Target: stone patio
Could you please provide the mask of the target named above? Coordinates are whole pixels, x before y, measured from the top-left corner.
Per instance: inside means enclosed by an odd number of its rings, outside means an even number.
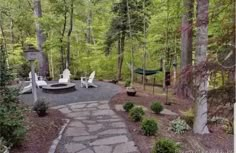
[[[57,106],[53,109],[58,109],[68,117],[71,118],[71,121],[64,132],[61,141],[60,141],[56,151],[58,153],[139,153],[138,149],[132,139],[131,135],[128,131],[124,122],[120,117],[116,115],[114,111],[109,108],[108,101],[92,101],[88,102],[81,102],[72,104]]]

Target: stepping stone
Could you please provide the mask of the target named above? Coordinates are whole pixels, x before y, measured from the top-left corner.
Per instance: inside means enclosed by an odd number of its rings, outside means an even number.
[[[89,135],[89,133],[84,129],[86,128],[80,128],[70,127],[72,128],[68,128],[65,132],[65,136],[82,136]]]
[[[124,106],[120,104],[116,104],[118,105],[115,105],[115,110],[118,111],[125,111],[123,107]]]
[[[159,113],[165,115],[178,116],[178,114],[174,112],[170,111],[172,110],[165,109]]]
[[[97,121],[89,120],[84,120],[81,122],[88,124],[95,124],[96,122]]]
[[[148,111],[148,108],[144,106],[140,105],[135,106],[137,107],[141,107],[144,111]]]
[[[65,145],[65,149],[66,149],[68,153],[74,153],[86,148],[86,146],[82,144],[76,143],[70,143]]]
[[[115,136],[101,139],[96,140],[93,142],[89,144],[93,146],[96,145],[109,145],[121,143],[128,142],[128,140],[127,136],[123,135],[119,136]]]
[[[73,118],[80,117],[83,116],[81,117],[85,116],[89,116],[90,114],[90,112],[86,111],[82,111],[84,112],[76,112],[67,114],[67,116]]]
[[[98,135],[114,135],[112,134],[116,135],[125,134],[127,133],[127,130],[125,129],[111,129],[109,130],[108,130],[98,133]]]
[[[74,118],[76,120],[87,120],[89,118],[86,116],[82,117],[78,117]]]
[[[99,130],[103,128],[103,125],[101,124],[90,124],[92,125],[88,125],[88,129],[89,127],[88,131],[90,132],[94,132]]]
[[[129,142],[120,144],[116,146],[113,152],[114,153],[124,153],[137,152],[138,150],[133,141],[131,141]]]
[[[64,105],[58,105],[60,106],[55,106],[51,108],[53,109],[59,109],[67,107]]]
[[[112,123],[111,126],[117,128],[125,128],[126,127],[125,123],[121,122],[114,122],[116,123]]]
[[[75,104],[77,105],[73,105],[72,104],[71,109],[78,109],[83,108],[87,105],[85,104]]]
[[[82,128],[86,126],[85,125],[79,121],[72,121],[69,125],[69,126]]]
[[[95,152],[89,149],[86,149],[79,152],[80,153],[93,153]]]
[[[108,104],[104,104],[97,107],[100,109],[109,109],[110,108]]]
[[[97,122],[114,122],[121,121],[121,119],[117,118],[119,119],[107,119],[101,120],[97,120]]]
[[[65,107],[66,108],[63,108],[59,109],[59,111],[65,114],[67,114],[73,112],[69,109]]]
[[[96,103],[91,103],[93,104],[89,104],[85,107],[89,108],[93,107],[97,107],[99,105]]]
[[[73,141],[86,141],[95,139],[99,136],[80,136],[79,137],[75,137],[74,136]]]
[[[111,153],[112,151],[112,147],[110,146],[96,146],[94,147],[95,153]]]
[[[93,111],[92,116],[105,115],[110,115],[108,116],[113,115],[116,114],[111,110],[96,110],[98,111]]]

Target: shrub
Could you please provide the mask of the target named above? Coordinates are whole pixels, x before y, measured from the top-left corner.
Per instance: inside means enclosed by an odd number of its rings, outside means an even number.
[[[145,114],[142,108],[140,107],[135,107],[131,109],[129,113],[130,116],[133,121],[137,122],[142,120],[144,114]]]
[[[159,113],[163,110],[163,107],[160,102],[153,102],[151,106],[151,110],[156,113],[158,114]]]
[[[129,87],[131,83],[131,82],[128,78],[125,82],[125,87]]]
[[[178,144],[171,140],[166,139],[162,139],[158,141],[154,144],[153,150],[152,148],[152,153],[179,153],[180,146]]]
[[[135,105],[131,102],[128,102],[124,104],[123,107],[126,112],[129,112],[134,106]]]
[[[192,108],[191,108],[186,111],[181,111],[181,119],[185,120],[187,124],[191,126],[192,128],[194,121],[194,112]]]
[[[155,135],[156,131],[157,133],[158,127],[158,126],[155,120],[151,119],[146,119],[142,121],[142,129],[144,133],[144,135],[148,136]]]
[[[0,136],[3,137],[6,142],[6,145],[10,146],[19,144],[23,139],[26,132],[26,128],[25,128],[23,123],[24,119],[23,112],[22,108],[15,104],[10,104],[12,105],[6,105],[8,106],[2,105],[0,107]]]
[[[171,130],[176,133],[179,134],[181,134],[190,129],[189,125],[185,122],[186,121],[179,118],[181,117],[178,117],[178,118],[172,121],[171,120],[171,125],[170,130]]]
[[[33,108],[34,112],[35,110],[38,115],[38,116],[42,117],[40,116],[45,116],[47,113],[48,106],[44,99],[40,99],[34,104]]]

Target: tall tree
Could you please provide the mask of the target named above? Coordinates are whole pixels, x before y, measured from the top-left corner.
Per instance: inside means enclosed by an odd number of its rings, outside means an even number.
[[[70,47],[71,42],[70,44],[71,40],[71,35],[73,28],[73,22],[74,18],[73,20],[74,14],[73,16],[74,12],[74,0],[71,0],[70,9],[70,23],[68,32],[67,37],[67,53],[66,64],[66,68],[69,68],[70,64],[70,51],[71,53],[70,49],[71,45]]]
[[[49,69],[48,60],[46,55],[43,51],[43,48],[45,40],[43,33],[43,31],[40,23],[39,20],[42,16],[41,1],[42,0],[33,0],[34,8],[33,6],[34,10],[34,14],[36,18],[35,22],[36,28],[37,45],[38,49],[40,52],[41,53],[39,59],[39,74],[45,77],[45,76],[49,75]]]
[[[195,107],[195,117],[193,129],[194,133],[204,134],[209,132],[207,125],[207,113],[208,109],[207,102],[208,80],[208,76],[207,75],[201,76],[203,75],[197,75],[196,77],[195,84],[197,88],[196,92]],[[208,37],[208,11],[209,1],[207,0],[197,0],[197,21],[196,42],[196,63],[197,65],[206,62],[207,58]],[[208,72],[202,72],[206,74]]]
[[[181,67],[182,69],[188,65],[191,65],[192,63],[192,49],[193,25],[193,16],[194,4],[194,0],[183,0],[184,12],[183,16],[182,17],[181,37]]]
[[[126,38],[131,38],[129,37],[138,38],[140,35],[140,33],[143,33],[144,21],[144,17],[149,15],[147,13],[143,13],[144,9],[143,8],[143,1],[133,0],[128,0],[130,1],[125,0],[121,0],[119,3],[115,3],[113,7],[113,12],[116,16],[112,20],[110,28],[107,33],[106,44],[106,53],[108,54],[110,51],[113,43],[117,41],[120,47],[118,47],[118,64],[117,79],[121,81],[121,75],[123,62],[124,54],[125,42]],[[144,7],[148,8],[150,4],[151,4],[149,0],[145,0],[146,6]],[[146,17],[146,21],[145,23],[147,28],[148,23],[147,18],[149,17]],[[129,34],[132,33],[132,35]]]

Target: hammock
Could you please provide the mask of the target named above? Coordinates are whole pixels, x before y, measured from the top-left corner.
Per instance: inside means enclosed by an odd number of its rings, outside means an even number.
[[[157,74],[157,73],[162,71],[162,68],[161,68],[157,70],[145,70],[141,68],[136,68],[135,67],[134,72],[141,75],[144,75],[143,72],[145,73],[145,76]],[[132,66],[128,63],[127,63],[129,68],[132,69]]]
[[[147,77],[148,75],[154,75],[154,74],[157,74],[159,72],[162,71],[160,68],[159,70],[145,70],[141,68],[137,68],[134,70],[134,72],[141,75],[144,75],[145,74]],[[143,73],[145,73],[143,74]]]

